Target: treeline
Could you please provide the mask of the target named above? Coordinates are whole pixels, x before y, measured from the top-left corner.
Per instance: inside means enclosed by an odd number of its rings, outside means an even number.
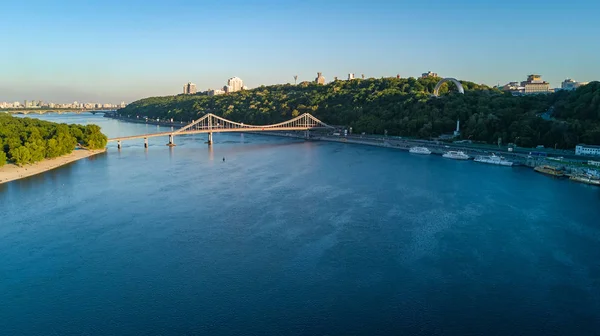
[[[452,132],[455,128],[457,119],[461,121],[462,138],[495,143],[500,137],[504,143],[513,142],[520,146],[529,147],[541,144],[554,147],[572,148],[579,142],[594,144],[600,143],[600,111],[597,103],[600,94],[598,81],[573,91],[547,95],[516,96],[470,82],[462,81],[465,95],[453,94],[455,84],[444,84],[440,91],[441,99],[430,96],[440,78],[383,78],[378,79],[357,79],[349,81],[335,81],[326,85],[304,82],[297,85],[276,85],[218,96],[207,96],[201,94],[146,98],[130,104],[126,108],[118,110],[120,115],[131,117],[172,118],[178,121],[191,121],[207,113],[213,113],[235,121],[260,125],[284,121],[303,113],[308,112],[327,123],[352,127],[354,133],[361,132],[383,134],[387,129],[388,135],[410,136],[422,138],[431,138]],[[540,116],[549,111],[559,120],[545,120]]]
[[[0,115],[0,162],[0,167],[10,161],[18,165],[37,162],[47,158],[52,158],[71,153],[78,144],[89,149],[96,149],[105,148],[108,138],[100,132],[100,127],[96,125],[75,125],[59,124],[32,118],[19,118],[6,115]]]

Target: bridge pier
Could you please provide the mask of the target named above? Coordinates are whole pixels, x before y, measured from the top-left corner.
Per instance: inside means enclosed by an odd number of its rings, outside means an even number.
[[[208,145],[212,145],[213,143],[213,134],[214,133],[210,132],[208,134]]]
[[[174,136],[173,134],[169,134],[169,143],[166,145],[171,147],[175,146],[174,142],[173,138],[174,140]]]
[[[148,138],[144,138],[144,147],[147,148],[148,148]]]
[[[307,139],[307,141],[310,137],[310,132],[311,131],[307,130],[305,132],[305,139]]]
[[[117,143],[118,150],[119,149],[123,148],[122,147],[121,140],[118,140]]]

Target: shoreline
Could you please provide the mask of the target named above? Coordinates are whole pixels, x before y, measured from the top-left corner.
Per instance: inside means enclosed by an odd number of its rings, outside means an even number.
[[[55,158],[42,160],[42,161],[20,167],[14,164],[7,164],[1,167],[0,168],[0,184],[5,183],[43,173],[76,161],[106,152],[106,148],[103,149],[95,150],[77,149],[72,151],[74,152]]]

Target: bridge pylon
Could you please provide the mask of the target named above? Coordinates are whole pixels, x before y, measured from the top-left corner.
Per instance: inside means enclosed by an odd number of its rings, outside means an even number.
[[[169,134],[169,144],[168,142],[167,146],[171,147],[175,146],[174,141],[174,136],[173,134]]]
[[[207,143],[210,147],[213,143],[213,132],[209,132],[208,135],[208,139]]]

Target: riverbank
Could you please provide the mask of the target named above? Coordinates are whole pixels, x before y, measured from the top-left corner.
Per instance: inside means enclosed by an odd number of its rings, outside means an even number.
[[[59,167],[81,159],[93,156],[105,152],[107,149],[94,150],[78,149],[66,155],[51,159],[47,159],[33,164],[26,165],[21,167],[13,164],[7,164],[1,167],[0,168],[0,184],[39,174]]]

